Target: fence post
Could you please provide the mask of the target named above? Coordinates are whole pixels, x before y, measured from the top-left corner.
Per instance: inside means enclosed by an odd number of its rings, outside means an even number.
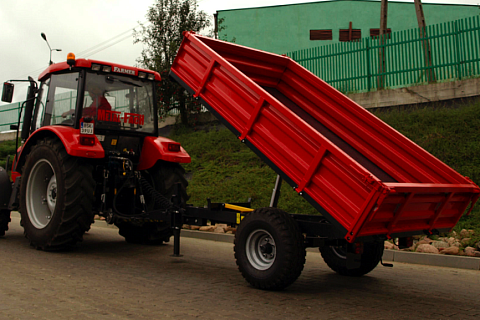
[[[461,62],[462,63],[460,56],[460,47],[459,38],[460,34],[458,24],[458,20],[456,20],[454,25],[455,43],[455,52],[456,58],[457,72],[457,76],[458,80],[461,80],[462,78]]]
[[[370,48],[369,44],[370,38],[367,38],[366,41],[366,48],[365,53],[366,51],[367,69],[367,85],[368,91],[370,91],[372,87],[371,84],[371,71],[370,52]]]

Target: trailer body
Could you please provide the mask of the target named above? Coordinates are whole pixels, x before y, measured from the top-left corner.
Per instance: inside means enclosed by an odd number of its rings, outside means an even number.
[[[445,232],[451,230],[466,211],[470,212],[480,195],[480,188],[468,178],[464,177],[300,65],[290,58],[200,36],[192,32],[186,32],[181,46],[172,67],[170,76],[196,97],[233,132],[268,164],[302,196],[306,198],[319,212],[343,234],[344,239],[351,243],[360,237],[379,236],[393,237],[425,233]]]

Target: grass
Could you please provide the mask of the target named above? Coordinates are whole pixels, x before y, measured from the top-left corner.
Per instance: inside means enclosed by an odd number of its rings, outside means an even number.
[[[192,158],[192,162],[184,166],[188,175],[193,175],[189,183],[188,191],[191,197],[188,202],[201,207],[207,203],[206,199],[210,198],[213,202],[245,202],[251,197],[253,207],[268,207],[276,178],[276,173],[262,161],[248,148],[237,139],[229,130],[214,128],[207,132],[188,129],[177,130],[171,138],[181,143],[184,148],[188,151]],[[288,184],[284,183],[281,190],[282,194],[278,206],[291,213],[305,213],[314,214],[318,213],[311,205],[290,188]]]
[[[191,178],[189,187],[190,203],[200,206],[206,204],[206,198],[221,202],[242,202],[252,197],[252,207],[261,207],[268,206],[277,175],[227,129],[218,130],[214,128],[208,132],[185,129],[176,130],[171,138],[180,142],[192,157],[192,163],[184,166]],[[407,110],[376,110],[374,114],[447,164],[461,174],[480,184],[480,103],[454,108],[411,108]],[[319,213],[292,189],[285,182],[282,186],[282,193],[279,203],[279,207],[291,213],[315,214]],[[463,216],[454,230],[469,229],[476,229],[476,234],[480,234],[480,204],[478,204],[469,217]]]

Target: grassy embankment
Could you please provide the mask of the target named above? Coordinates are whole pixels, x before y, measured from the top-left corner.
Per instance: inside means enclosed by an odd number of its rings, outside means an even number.
[[[208,197],[215,201],[237,202],[245,201],[251,196],[253,207],[268,206],[275,180],[276,174],[230,132],[225,129],[218,131],[213,129],[209,132],[188,130],[178,130],[170,137],[180,142],[192,157],[192,163],[184,166],[192,177],[189,185],[190,203],[197,205],[204,205]],[[377,111],[374,114],[383,120],[463,175],[470,177],[475,183],[480,184],[480,103],[459,108],[421,108],[404,111],[395,110]],[[318,213],[305,200],[294,192],[288,184],[283,183],[279,207],[288,212],[312,214]],[[477,236],[480,235],[480,202],[469,217],[463,217],[455,229],[475,229]]]
[[[184,166],[191,178],[188,191],[191,196],[190,203],[197,205],[206,205],[206,198],[221,202],[243,202],[252,197],[252,207],[261,207],[268,206],[275,180],[276,174],[228,130],[192,131],[194,130],[177,130],[171,137],[181,143],[192,157],[192,163]],[[374,112],[376,115],[463,175],[470,177],[475,183],[480,184],[480,103],[457,108],[435,109],[427,108],[403,111],[391,110]],[[279,207],[288,212],[294,213],[317,214],[316,210],[294,191],[284,182]],[[478,238],[480,235],[480,204],[478,204],[471,215],[461,219],[456,229],[475,229]],[[12,141],[0,143],[0,166],[5,166],[6,154],[13,154],[15,143]]]

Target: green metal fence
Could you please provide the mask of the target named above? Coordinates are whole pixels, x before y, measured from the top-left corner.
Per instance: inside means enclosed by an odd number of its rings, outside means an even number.
[[[382,42],[379,38],[364,38],[356,42],[348,42],[295,51],[286,54],[334,87],[345,93],[373,91],[379,87],[379,77],[383,76],[384,88],[394,88],[429,83],[428,75],[433,73],[434,77],[430,80],[439,82],[465,79],[480,76],[480,56],[479,52],[480,26],[480,15],[472,17],[426,27],[426,34],[422,37],[418,28],[387,34]],[[379,73],[379,53],[382,49],[385,53],[385,72]],[[424,44],[428,44],[431,54],[426,56],[424,49]]]
[[[21,102],[17,102],[19,103],[14,103],[6,105],[0,106],[0,132],[7,131],[11,130],[10,129],[10,125],[14,125],[13,124],[17,125],[18,123],[18,118],[20,110]],[[23,119],[23,114],[22,116],[22,121]]]

